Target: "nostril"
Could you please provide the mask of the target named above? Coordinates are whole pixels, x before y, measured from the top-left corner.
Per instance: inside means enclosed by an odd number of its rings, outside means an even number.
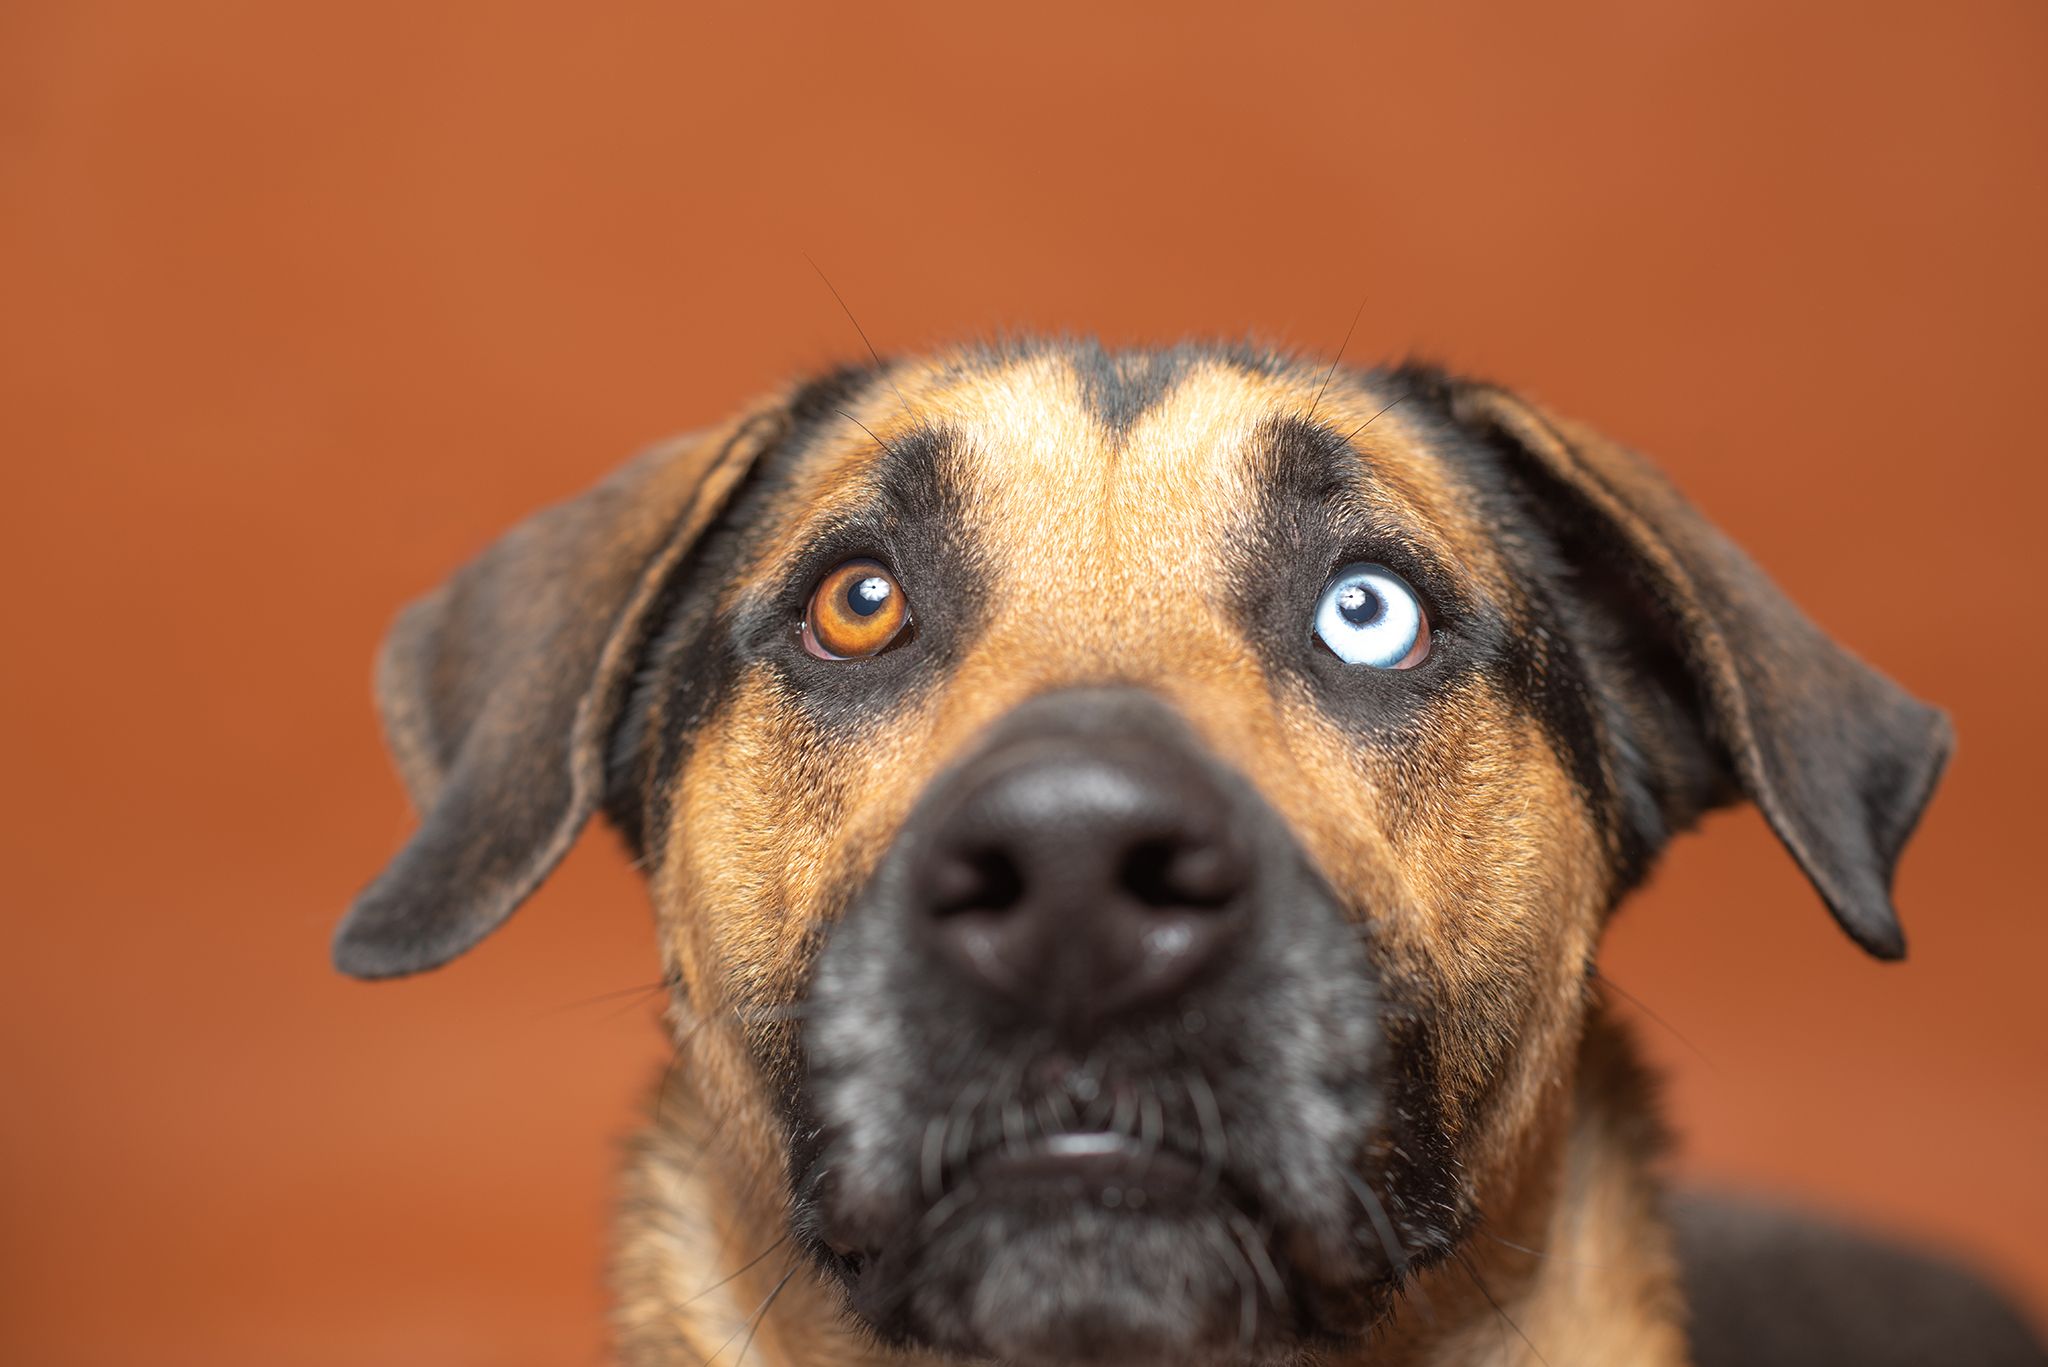
[[[1242,889],[1243,878],[1237,862],[1221,844],[1155,838],[1135,843],[1125,856],[1119,872],[1121,885],[1144,905],[1155,908],[1211,910],[1226,906]]]
[[[1001,848],[990,848],[944,859],[934,873],[930,890],[930,905],[933,916],[943,918],[970,912],[1006,913],[1022,900],[1025,883],[1014,859]]]

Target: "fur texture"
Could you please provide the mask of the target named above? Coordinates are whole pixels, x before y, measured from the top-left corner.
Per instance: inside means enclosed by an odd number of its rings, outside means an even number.
[[[1832,643],[1637,457],[1500,389],[1414,368],[1353,374],[1235,348],[1107,353],[1091,345],[1026,342],[836,373],[768,400],[721,430],[656,451],[582,500],[540,515],[401,618],[379,678],[383,709],[424,826],[343,924],[336,957],[365,977],[433,968],[502,921],[602,807],[649,870],[678,1053],[631,1168],[618,1262],[620,1352],[628,1363],[877,1363],[987,1357],[1019,1362],[1680,1363],[1688,1358],[1678,1269],[1651,1172],[1659,1142],[1644,1082],[1590,983],[1602,927],[1669,838],[1713,804],[1755,800],[1849,934],[1874,954],[1902,953],[1889,876],[1949,749],[1946,721]],[[1054,743],[1088,756],[1168,755],[1227,808],[1255,860],[1254,916],[1227,960],[1171,1001],[1077,1043],[1043,1020],[995,1009],[918,948],[917,863],[973,773],[1016,747]],[[1072,1132],[1113,1134],[1203,1173],[1197,1191],[1000,1196],[977,1179],[982,1161]],[[1315,640],[1310,619],[1334,570],[1368,561],[1411,584],[1429,619],[1428,655],[1411,670],[1348,666]],[[817,659],[797,632],[814,584],[856,557],[884,563],[909,601],[913,630],[870,660]]]

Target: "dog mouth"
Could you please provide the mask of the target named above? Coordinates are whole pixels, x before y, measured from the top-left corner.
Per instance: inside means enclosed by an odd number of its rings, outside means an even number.
[[[898,1132],[922,1131],[915,1166],[887,1202],[866,1203],[827,1177],[818,1225],[847,1289],[851,1310],[884,1338],[1018,1363],[1183,1362],[1234,1359],[1313,1335],[1319,1320],[1317,1278],[1299,1267],[1305,1254],[1320,1273],[1357,1270],[1361,1262],[1280,1210],[1255,1169],[1232,1158],[1232,1134],[1205,1083],[1182,1076],[1135,1073],[1116,1079],[1073,1067],[1050,1092],[994,1094]]]
[[[1051,1134],[1030,1147],[999,1149],[982,1157],[965,1180],[983,1192],[1045,1193],[1073,1201],[1093,1201],[1109,1209],[1123,1208],[1136,1211],[1168,1201],[1184,1200],[1213,1188],[1216,1175],[1200,1161],[1173,1151],[1144,1145],[1141,1141],[1110,1131]]]
[[[1260,1204],[1227,1172],[1225,1138],[1219,1125],[1194,1124],[1156,1088],[1126,1087],[1104,1115],[1048,1104],[997,1106],[988,1126],[963,1125],[966,1140],[947,1146],[945,1125],[928,1127],[920,1174],[921,1193],[929,1203],[918,1220],[919,1233],[929,1237],[980,1206],[997,1205],[1047,1218],[1082,1209],[1162,1216],[1184,1214],[1208,1204],[1226,1208],[1247,1224],[1255,1219]]]
[[[1390,1113],[1370,1025],[1332,1027],[1292,1015],[1309,991],[1244,991],[1076,1041],[1050,1025],[1004,1033],[909,1013],[917,994],[897,993],[884,1011],[839,978],[808,1011],[811,1070],[790,1171],[800,1174],[796,1226],[844,1288],[853,1318],[887,1343],[1015,1364],[1196,1363],[1277,1359],[1304,1343],[1354,1339],[1377,1318],[1402,1270],[1355,1193],[1363,1186],[1403,1201],[1374,1146]],[[1372,999],[1359,985],[1327,1019],[1357,1022]],[[1329,1048],[1331,1029],[1366,1040],[1358,1049]]]
[[[1135,1074],[1112,1078],[1107,1069],[1055,1052],[1027,1072],[1042,1085],[1034,1089],[988,1081],[962,1087],[950,1106],[905,1129],[919,1134],[913,1166],[915,1194],[900,1192],[897,1208],[920,1206],[913,1228],[927,1237],[978,1205],[997,1203],[1049,1212],[1079,1205],[1109,1211],[1169,1213],[1207,1202],[1223,1203],[1248,1216],[1260,1203],[1231,1172],[1228,1139],[1212,1087],[1198,1076],[1160,1078]],[[900,1222],[876,1219],[871,1210],[865,1224]]]
[[[1054,1051],[1026,1073],[1039,1085],[1031,1092],[1005,1090],[999,1085],[967,1088],[961,1102],[924,1126],[918,1170],[922,1193],[937,1211],[948,1203],[1006,1197],[1045,1204],[1066,1200],[1094,1202],[1106,1209],[1142,1210],[1147,1206],[1232,1194],[1223,1190],[1228,1144],[1211,1086],[1195,1072],[1174,1080],[1133,1073],[1121,1076]]]

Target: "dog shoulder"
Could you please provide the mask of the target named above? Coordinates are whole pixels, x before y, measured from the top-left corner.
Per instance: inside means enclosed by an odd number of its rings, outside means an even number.
[[[1698,1367],[1828,1367],[1833,1363],[1863,1367],[2043,1367],[2048,1352],[2011,1302],[1973,1271],[1957,1263],[1800,1213],[1696,1192],[1675,1201],[1673,1212],[1683,1280],[1691,1312],[1691,1338]]]

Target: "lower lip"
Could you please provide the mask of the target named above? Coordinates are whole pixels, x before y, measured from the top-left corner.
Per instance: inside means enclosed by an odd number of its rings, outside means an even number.
[[[1067,1134],[1050,1136],[1027,1148],[998,1150],[974,1166],[977,1185],[1022,1188],[1096,1199],[1106,1206],[1140,1208],[1153,1201],[1196,1194],[1209,1184],[1201,1167],[1178,1154],[1145,1147],[1128,1137],[1108,1134]]]

